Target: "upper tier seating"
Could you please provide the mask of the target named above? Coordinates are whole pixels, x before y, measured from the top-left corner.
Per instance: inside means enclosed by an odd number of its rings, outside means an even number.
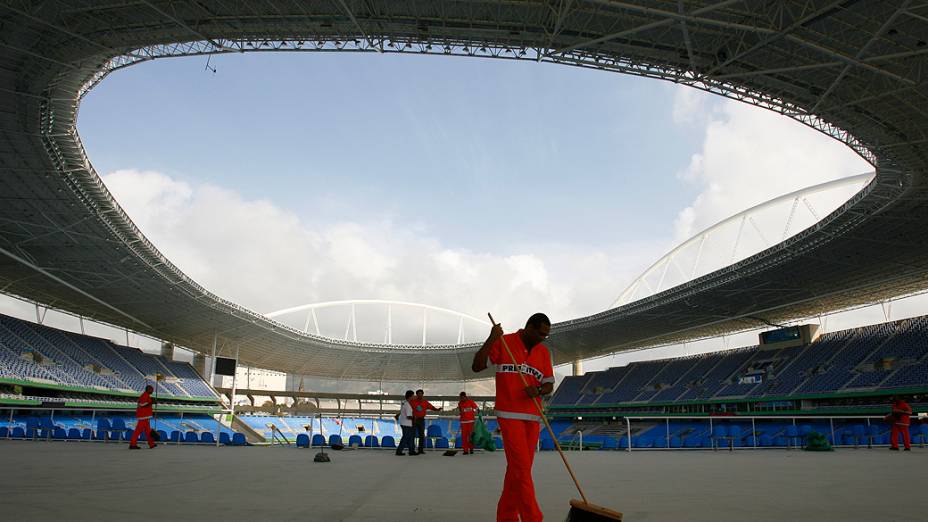
[[[160,356],[147,354],[137,349],[117,345],[106,340],[64,331],[6,316],[0,314],[0,378],[45,384],[52,384],[98,391],[111,391],[139,393],[148,384],[153,384],[155,374],[165,375],[166,379],[158,383],[158,396],[185,398],[192,397],[218,399],[217,395],[189,364],[176,361],[170,361]]]
[[[789,396],[795,394],[815,394],[878,389],[928,387],[928,315],[909,319],[825,334],[812,344],[787,348],[751,347],[680,358],[630,363],[626,366],[564,378],[550,402],[551,407],[664,404],[687,400],[733,399]]]

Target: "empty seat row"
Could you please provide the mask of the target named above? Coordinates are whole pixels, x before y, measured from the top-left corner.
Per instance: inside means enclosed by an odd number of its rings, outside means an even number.
[[[133,430],[98,430],[71,428],[67,430],[57,427],[52,429],[38,428],[24,428],[20,426],[9,428],[4,426],[0,428],[0,439],[18,439],[85,440],[108,441],[129,441]],[[215,438],[213,433],[209,432],[198,433],[193,431],[183,433],[176,430],[171,431],[170,436],[165,430],[157,430],[162,442],[215,444]],[[231,435],[223,430],[220,434],[220,444],[242,446],[246,445],[246,440],[243,434],[236,432]],[[146,433],[142,433],[138,440],[147,441]]]

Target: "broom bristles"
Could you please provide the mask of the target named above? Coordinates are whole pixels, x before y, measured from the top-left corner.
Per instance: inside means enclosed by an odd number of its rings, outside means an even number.
[[[575,499],[570,499],[570,508],[565,522],[600,522],[621,521],[623,516],[622,513],[600,506],[588,503]]]

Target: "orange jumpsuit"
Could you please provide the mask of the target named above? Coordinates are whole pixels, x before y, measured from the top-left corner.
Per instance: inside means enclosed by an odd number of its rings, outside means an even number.
[[[136,426],[131,437],[130,446],[136,446],[139,437],[141,433],[145,433],[148,445],[151,449],[156,445],[151,436],[150,420],[153,415],[153,410],[151,397],[148,392],[145,392],[138,398],[136,415],[137,421]]]
[[[529,386],[535,386],[554,381],[553,366],[549,350],[542,344],[535,345],[529,352],[521,342],[521,331],[503,336],[515,359],[516,365],[499,340],[490,349],[489,358],[495,367],[496,395],[495,411],[502,434],[507,465],[502,492],[497,508],[497,521],[526,522],[539,522],[544,519],[536,500],[532,474],[533,460],[539,437],[541,419],[534,399],[528,396],[519,373],[524,375]]]
[[[897,450],[899,446],[898,440],[900,433],[902,436],[905,449],[911,449],[909,426],[910,426],[910,416],[912,412],[911,408],[904,400],[900,400],[893,403],[893,424],[891,430],[891,446]]]
[[[458,408],[460,412],[460,418],[462,445],[464,452],[473,452],[473,446],[470,439],[472,434],[478,405],[472,399],[466,399],[459,402]]]

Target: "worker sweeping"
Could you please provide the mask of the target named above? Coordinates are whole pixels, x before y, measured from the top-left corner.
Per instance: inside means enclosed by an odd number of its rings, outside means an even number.
[[[458,405],[459,417],[461,429],[461,435],[463,454],[473,454],[473,444],[471,440],[476,416],[478,409],[478,405],[472,400],[467,397],[466,392],[462,391],[459,395],[460,399]]]
[[[136,425],[131,437],[129,449],[140,449],[140,447],[136,444],[141,433],[145,433],[149,448],[154,448],[156,445],[151,434],[150,421],[153,415],[153,400],[151,395],[154,390],[151,385],[146,385],[145,391],[142,393],[137,402],[136,419]]]
[[[524,328],[514,333],[505,335],[500,325],[494,324],[488,338],[473,358],[472,368],[475,373],[487,368],[487,359],[495,366],[496,397],[495,410],[502,436],[507,465],[502,492],[497,507],[497,521],[534,522],[543,520],[543,515],[536,500],[532,472],[535,449],[539,438],[541,418],[533,398],[552,393],[555,380],[550,352],[541,342],[549,335],[551,324],[547,316],[538,312],[529,318]],[[508,348],[504,350],[503,337]]]

